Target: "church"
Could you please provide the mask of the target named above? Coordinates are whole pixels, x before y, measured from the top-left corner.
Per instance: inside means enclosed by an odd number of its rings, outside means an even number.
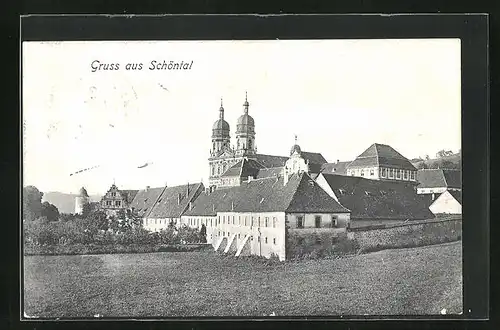
[[[296,172],[302,170],[314,175],[319,174],[324,167],[329,165],[325,158],[319,153],[307,152],[301,150],[296,141],[290,152],[290,156],[282,156],[258,154],[256,144],[255,122],[249,113],[248,95],[246,93],[243,105],[243,114],[237,119],[235,137],[236,135],[236,148],[231,147],[230,125],[224,118],[224,108],[221,99],[221,105],[219,109],[219,119],[215,121],[212,127],[212,146],[209,159],[209,179],[208,189],[212,189],[238,186],[243,182],[258,178],[262,178],[279,174],[285,169]]]

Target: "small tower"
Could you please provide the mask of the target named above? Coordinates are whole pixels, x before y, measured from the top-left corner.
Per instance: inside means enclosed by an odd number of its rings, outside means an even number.
[[[83,186],[79,191],[79,193],[77,197],[75,197],[75,214],[82,214],[84,205],[89,203],[89,197],[87,192],[85,188]]]
[[[251,155],[256,155],[255,140],[255,126],[254,119],[248,114],[249,108],[249,104],[247,96],[247,93],[245,93],[245,101],[243,105],[244,109],[244,114],[238,118],[237,122],[236,139],[237,140],[236,153],[238,156]]]

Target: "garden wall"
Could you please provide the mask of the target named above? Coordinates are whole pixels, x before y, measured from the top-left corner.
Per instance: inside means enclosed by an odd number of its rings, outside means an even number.
[[[393,224],[379,225],[361,228],[354,228],[350,229],[347,235],[348,239],[356,241],[360,248],[361,252],[367,252],[380,250],[390,248],[398,248],[422,246],[442,243],[460,240],[462,233],[462,220],[461,216],[451,216],[432,220],[414,221],[398,224]]]
[[[286,260],[309,258],[313,259],[333,255],[339,255],[353,253],[357,252],[356,242],[348,239],[346,229],[344,228],[307,228],[302,229],[288,229],[287,233],[286,252]]]

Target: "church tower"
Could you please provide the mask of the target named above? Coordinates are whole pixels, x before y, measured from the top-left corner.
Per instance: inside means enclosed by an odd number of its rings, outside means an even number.
[[[251,156],[256,154],[255,139],[255,127],[254,120],[248,113],[249,107],[249,103],[247,99],[247,93],[245,93],[244,114],[239,117],[237,121],[236,140],[236,156]]]
[[[216,156],[222,152],[225,148],[230,149],[230,128],[228,123],[224,119],[224,112],[223,103],[221,97],[221,105],[219,109],[219,119],[213,124],[212,131],[212,143],[211,156]]]
[[[209,161],[209,187],[217,186],[218,184],[220,175],[224,173],[229,167],[232,164],[231,159],[233,157],[234,153],[230,146],[230,126],[224,119],[224,109],[221,97],[221,105],[219,109],[219,119],[213,124],[212,129],[211,145]]]

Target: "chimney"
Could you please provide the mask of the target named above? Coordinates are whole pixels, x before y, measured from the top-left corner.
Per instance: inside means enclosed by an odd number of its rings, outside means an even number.
[[[192,210],[193,206],[193,203],[191,202],[189,202],[189,210]]]
[[[150,188],[149,184],[147,187],[146,185],[145,191],[147,192]]]
[[[248,182],[249,182],[253,181],[254,177],[252,176],[248,176]]]
[[[234,203],[232,200],[231,205],[231,211],[234,211]]]
[[[178,193],[178,205],[180,205],[181,199],[181,193]]]
[[[336,163],[338,164],[339,163],[339,159],[337,159]]]
[[[215,205],[214,203],[212,208],[213,212],[215,212]]]
[[[190,196],[189,195],[190,190],[189,183],[188,181],[187,188],[187,192],[186,196]]]

